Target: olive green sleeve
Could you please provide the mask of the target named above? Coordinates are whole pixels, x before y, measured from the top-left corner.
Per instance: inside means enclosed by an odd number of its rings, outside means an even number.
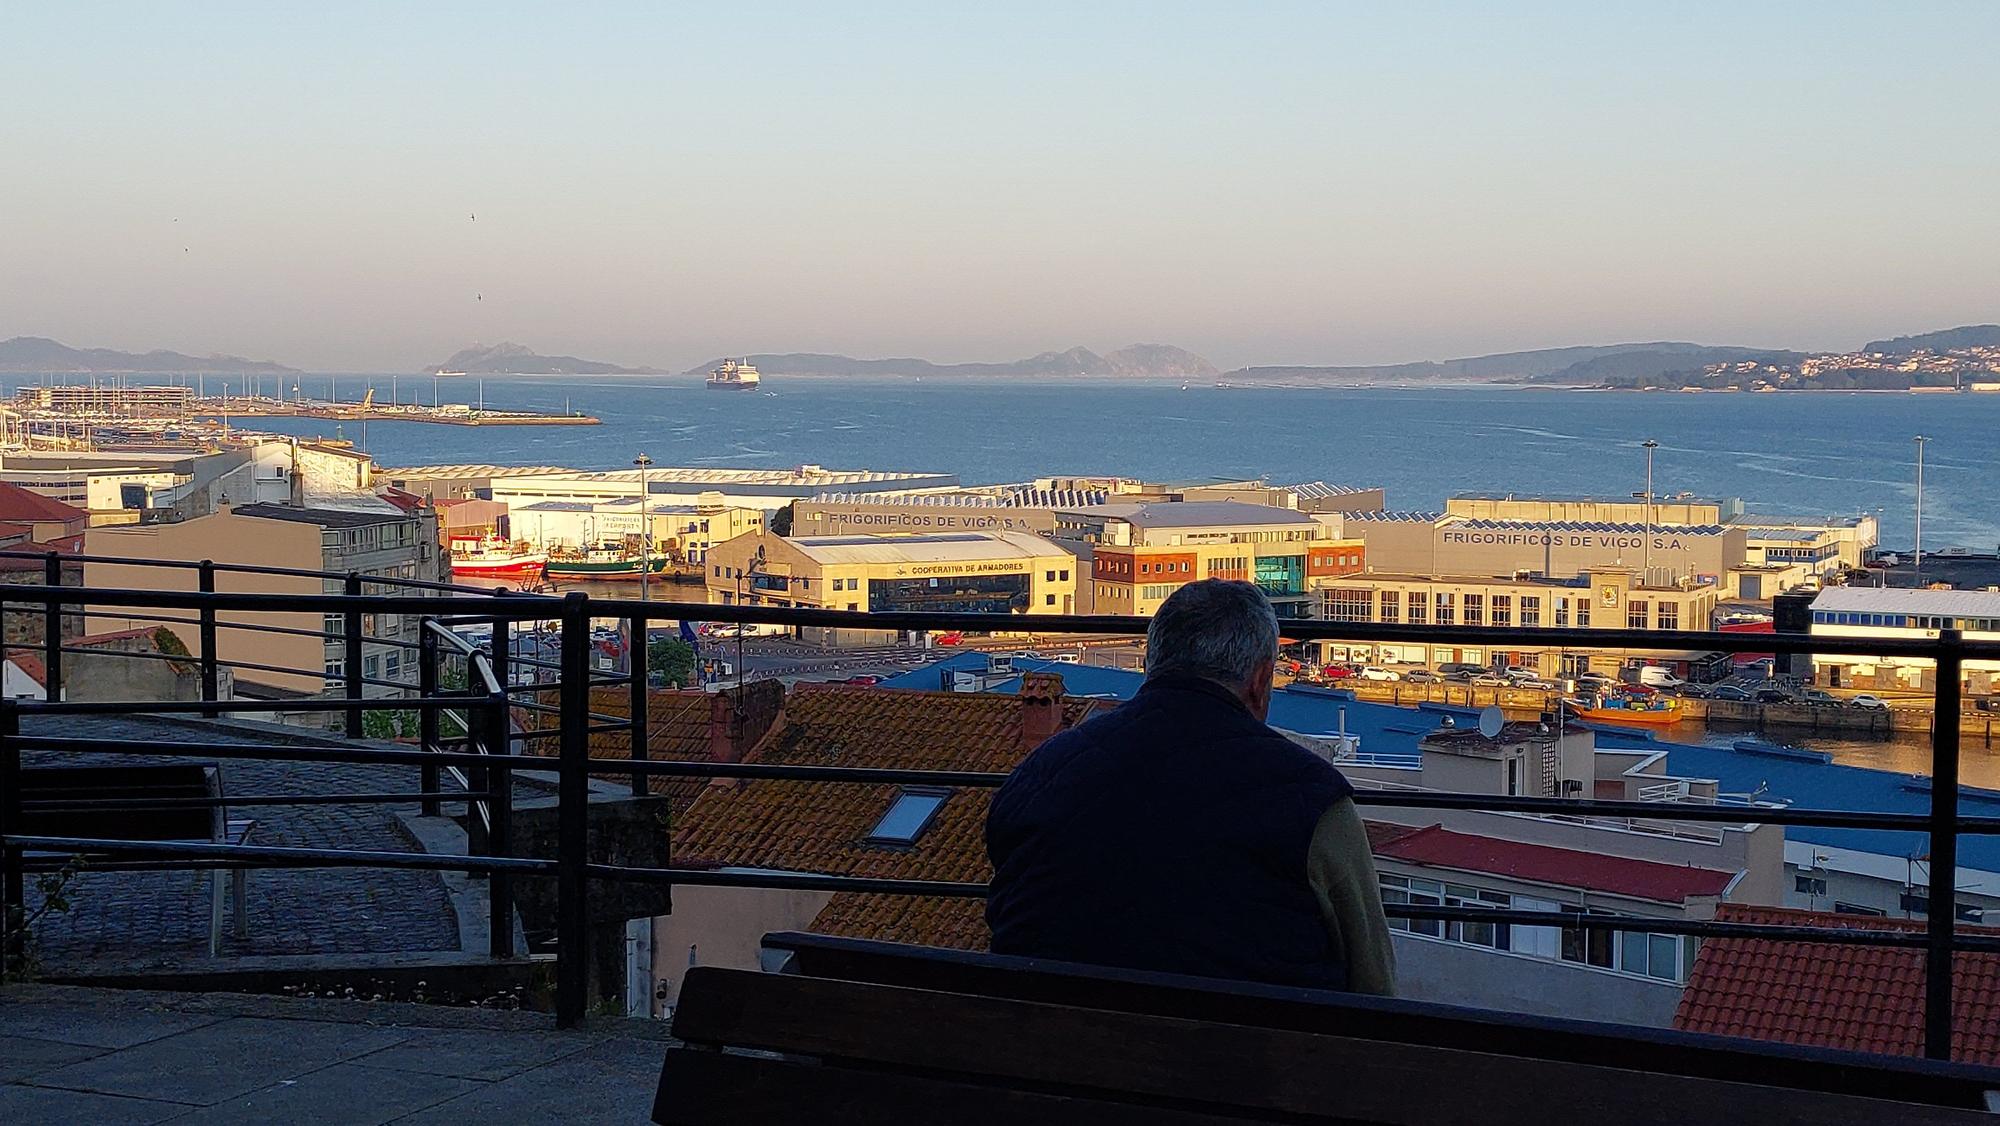
[[[1349,992],[1385,996],[1394,995],[1394,953],[1366,831],[1356,805],[1344,797],[1330,806],[1318,821],[1310,845],[1306,869],[1323,918],[1339,956],[1345,959]]]

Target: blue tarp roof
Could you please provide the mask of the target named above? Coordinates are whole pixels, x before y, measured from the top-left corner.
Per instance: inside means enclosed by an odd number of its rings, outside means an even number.
[[[1735,794],[1763,791],[1761,798],[1803,808],[1928,814],[1932,791],[1928,777],[1833,763],[1827,754],[1746,741],[1738,746],[1708,746],[1663,741],[1650,732],[1593,725],[1599,749],[1657,750],[1667,753],[1666,771],[1670,776],[1717,780],[1721,792]],[[1343,707],[1347,732],[1361,736],[1363,750],[1374,754],[1415,753],[1421,737],[1440,726],[1448,714],[1459,727],[1476,724],[1477,709],[1431,705],[1409,708],[1358,701],[1338,689],[1295,686],[1274,693],[1270,719],[1273,726],[1304,734],[1330,734],[1338,730]],[[1786,826],[1786,839],[1900,858],[1928,856],[1928,840],[1922,833]],[[1013,667],[1019,671],[1047,670],[1061,674],[1070,695],[1130,699],[1145,678],[1139,672],[1016,658]],[[882,687],[938,691],[943,671],[985,671],[987,654],[970,650],[883,682]],[[1964,835],[1959,841],[1959,863],[1964,867],[2000,872],[2000,836]],[[1967,788],[1961,795],[1960,810],[1967,816],[2000,816],[2000,792]],[[997,683],[992,690],[1011,694],[1020,688],[1019,676]]]

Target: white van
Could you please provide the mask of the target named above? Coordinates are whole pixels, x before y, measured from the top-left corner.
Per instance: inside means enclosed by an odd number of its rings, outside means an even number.
[[[1675,688],[1685,684],[1684,680],[1676,676],[1667,668],[1660,666],[1644,666],[1638,669],[1637,683],[1654,688]]]

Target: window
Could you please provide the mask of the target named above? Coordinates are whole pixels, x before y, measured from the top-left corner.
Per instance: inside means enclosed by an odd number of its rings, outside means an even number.
[[[1834,909],[1836,913],[1860,916],[1879,917],[1887,916],[1886,910],[1879,908],[1842,901],[1835,901]]]
[[[1491,624],[1497,627],[1510,627],[1513,622],[1513,600],[1511,595],[1494,595],[1491,600]]]
[[[1047,594],[1045,597],[1045,605],[1050,606],[1054,606],[1056,603],[1056,596],[1053,594]]]
[[[1657,628],[1661,630],[1678,630],[1680,626],[1680,606],[1677,602],[1662,601],[1657,604]]]
[[[1650,605],[1646,600],[1630,599],[1627,603],[1627,627],[1633,629],[1646,629],[1649,625],[1649,617]]]
[[[1045,574],[1045,581],[1052,582],[1056,581],[1056,571],[1052,570],[1048,570]]]
[[[1570,623],[1570,604],[1567,598],[1557,597],[1554,602],[1554,626],[1558,628],[1568,627]]]
[[[1584,597],[1576,599],[1575,606],[1575,625],[1580,628],[1591,626],[1591,604],[1589,598]]]
[[[1824,878],[1804,875],[1796,875],[1795,880],[1795,893],[1811,896],[1824,896],[1827,892],[1827,886]]]
[[[384,656],[384,667],[386,678],[393,681],[400,680],[401,666],[401,653],[392,652]]]
[[[1325,617],[1329,620],[1343,622],[1366,622],[1370,620],[1373,597],[1373,591],[1335,588],[1326,592]]]
[[[1563,960],[1606,968],[1615,968],[1613,931],[1595,928],[1563,927],[1561,933],[1561,956]],[[1583,908],[1565,904],[1560,908],[1563,912],[1574,915],[1608,915],[1614,912]]]
[[[895,798],[888,809],[870,832],[867,839],[872,842],[908,845],[913,843],[930,824],[949,796],[948,791],[904,789]]]
[[[1070,572],[1066,569],[1062,569],[1057,572],[1058,576],[1058,581],[1062,581],[1066,582],[1070,580]]]
[[[1426,624],[1427,614],[1427,596],[1421,592],[1413,591],[1407,594],[1408,623],[1414,625],[1421,625]]]
[[[1517,757],[1513,757],[1506,760],[1506,794],[1510,796],[1520,796],[1521,772],[1521,760]]]
[[[1484,624],[1484,595],[1467,593],[1463,598],[1464,624],[1470,626]]]
[[[1435,596],[1435,623],[1440,626],[1449,626],[1455,624],[1455,595],[1448,593],[1438,592]]]
[[[1538,627],[1542,624],[1541,605],[1541,596],[1524,596],[1520,599],[1520,625],[1524,627]],[[1496,624],[1498,624],[1496,607]]]
[[[1385,591],[1381,593],[1380,604],[1380,622],[1397,625],[1400,616],[1399,612],[1401,603],[1400,595],[1393,591]]]

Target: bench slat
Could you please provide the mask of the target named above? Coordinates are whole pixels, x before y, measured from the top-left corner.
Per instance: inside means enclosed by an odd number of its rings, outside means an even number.
[[[1238,1126],[1249,1119],[1007,1089],[880,1071],[866,1071],[794,1061],[674,1048],[666,1056],[651,1118],[662,1126],[767,1126],[774,1123],[810,1123],[814,1126],[877,1126],[882,1123],[948,1123],[960,1126]]]
[[[1768,1126],[1828,1126],[1892,1121],[1917,1126],[1992,1122],[1978,1112],[1565,1062],[1525,1059],[1508,1053],[1514,1045],[1496,1038],[1493,1051],[1474,1051],[936,992],[864,983],[698,967],[688,972],[673,1030],[682,1040],[816,1056],[1084,1092],[1132,1093],[1142,1097],[1302,1115],[1343,1114],[1370,1122],[1415,1124],[1453,1121],[1474,1108],[1489,1123],[1608,1122],[1667,1125],[1684,1122],[1691,1107],[1727,1107],[1729,1120]]]

